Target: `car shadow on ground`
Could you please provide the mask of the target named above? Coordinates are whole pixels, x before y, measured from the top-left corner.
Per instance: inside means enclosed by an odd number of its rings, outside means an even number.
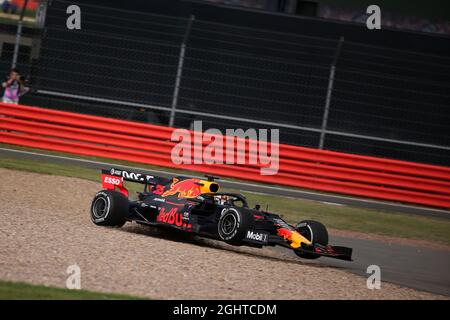
[[[343,269],[345,268],[327,266],[312,260],[304,260],[291,254],[289,249],[280,247],[279,250],[270,250],[271,247],[264,248],[262,249],[245,246],[233,246],[217,240],[209,239],[173,229],[161,227],[155,227],[129,222],[122,227],[117,229],[123,232],[131,233],[137,235],[148,236],[175,242],[187,243],[192,245],[235,253],[255,258],[276,261],[281,261],[288,263],[299,265],[312,266],[320,268],[328,268]]]

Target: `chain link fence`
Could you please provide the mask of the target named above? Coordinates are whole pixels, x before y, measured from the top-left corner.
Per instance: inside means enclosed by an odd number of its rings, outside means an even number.
[[[12,67],[15,59],[16,61],[16,67],[21,73],[26,75],[30,73],[30,61],[32,54],[32,41],[33,33],[31,29],[22,30],[22,40],[17,53],[17,59],[14,58],[17,27],[12,25],[4,24],[2,27],[0,39],[0,75],[2,83],[4,78]]]
[[[66,7],[72,3],[60,0],[53,0],[47,10],[46,25],[41,40],[39,57],[33,65],[33,86],[35,93],[25,96],[23,101],[47,107],[165,125],[189,128],[194,120],[203,120],[203,129],[249,128],[280,129],[280,141],[284,143],[347,152],[446,165],[450,164],[450,57],[398,50],[348,41],[344,39],[330,39],[233,26],[199,20],[194,17],[181,18],[86,5],[82,6],[81,30],[67,30],[66,25]]]

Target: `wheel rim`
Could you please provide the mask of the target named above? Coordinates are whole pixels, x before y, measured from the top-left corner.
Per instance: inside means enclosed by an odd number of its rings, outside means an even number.
[[[233,233],[236,228],[237,221],[235,216],[232,214],[228,214],[224,216],[222,220],[221,228],[224,235],[227,236]]]
[[[101,197],[100,197],[96,199],[93,205],[93,214],[95,218],[101,218],[106,215],[107,211],[107,202],[105,198]]]

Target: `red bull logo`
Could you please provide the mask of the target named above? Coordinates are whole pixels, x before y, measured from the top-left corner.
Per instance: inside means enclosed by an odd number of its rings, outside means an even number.
[[[277,231],[277,235],[282,237],[286,240],[290,240],[289,239],[291,236],[293,232],[293,231],[290,230],[285,228],[279,228]]]
[[[290,230],[286,228],[279,228],[277,231],[277,235],[284,238],[286,240],[290,242],[290,246],[294,248],[298,248],[300,247],[302,242],[308,245],[311,245],[311,242],[296,231],[294,230]]]
[[[171,185],[169,190],[165,191],[162,195],[162,197],[165,197],[178,194],[178,199],[185,198],[194,198],[198,196],[202,193],[200,184],[200,179],[191,178],[193,179],[180,180],[174,177]]]
[[[165,208],[162,208],[159,213],[156,221],[159,222],[164,223],[182,228],[190,232],[192,228],[192,225],[183,221],[183,215],[177,211],[177,208],[174,208],[170,209],[167,213]]]

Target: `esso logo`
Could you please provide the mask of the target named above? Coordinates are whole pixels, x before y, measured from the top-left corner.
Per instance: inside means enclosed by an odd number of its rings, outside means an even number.
[[[121,184],[121,179],[107,176],[104,178],[104,182],[110,184],[117,185],[117,186]]]

